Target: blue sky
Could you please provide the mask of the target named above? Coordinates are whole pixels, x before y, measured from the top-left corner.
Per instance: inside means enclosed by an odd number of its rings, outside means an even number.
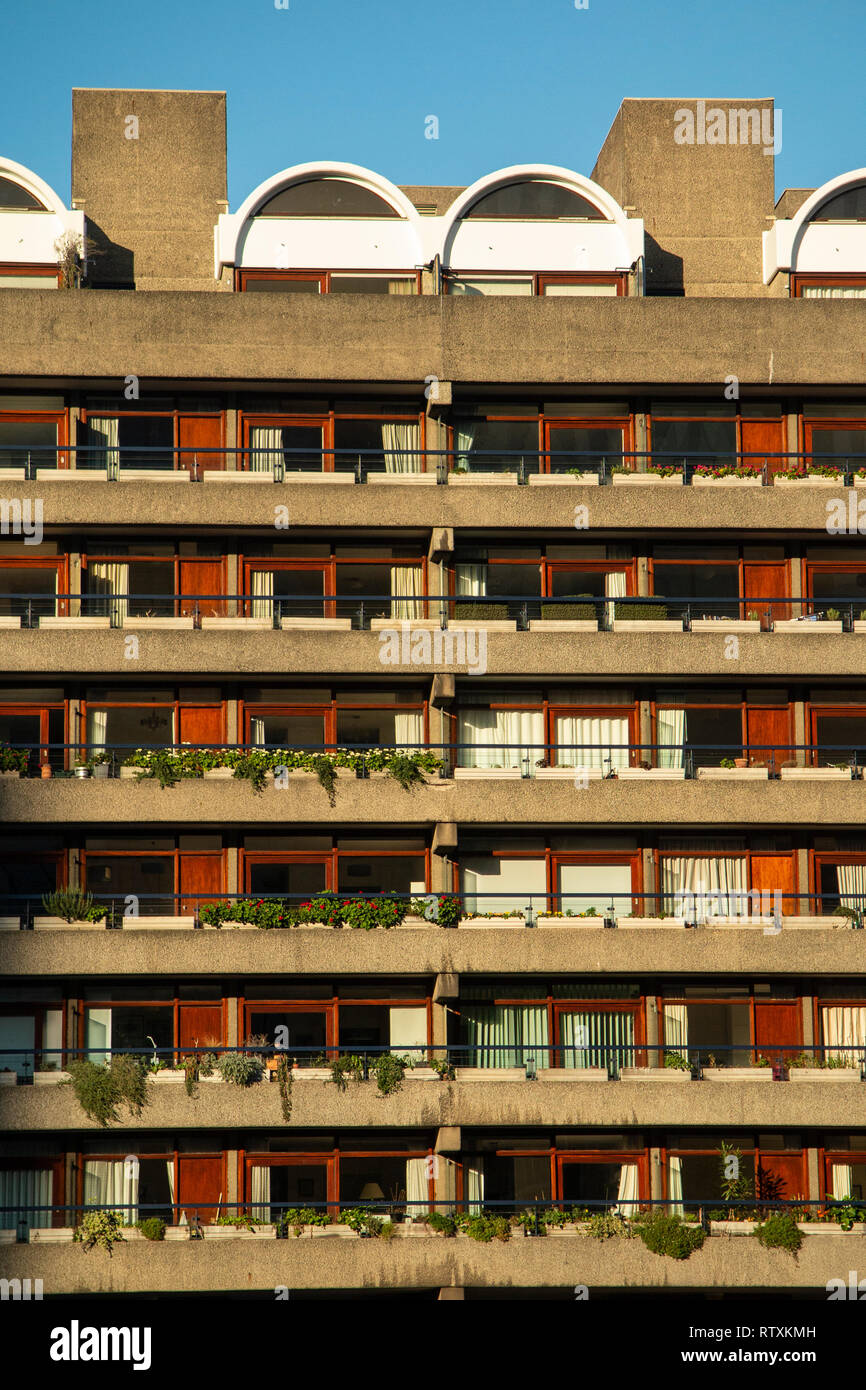
[[[228,93],[229,200],[233,209],[261,179],[293,163],[319,158],[346,160],[374,168],[397,183],[466,184],[498,167],[530,160],[565,165],[588,175],[623,96],[742,98],[774,97],[783,112],[783,144],[776,165],[776,187],[814,187],[836,174],[866,164],[866,108],[863,93],[865,0],[591,0],[583,11],[567,0],[288,0],[289,9],[277,10],[272,0],[149,0],[146,4],[20,0],[8,6],[3,24],[7,57],[0,94],[0,152],[34,169],[68,199],[72,87],[146,87],[220,89]],[[439,139],[425,139],[425,116],[438,116]]]

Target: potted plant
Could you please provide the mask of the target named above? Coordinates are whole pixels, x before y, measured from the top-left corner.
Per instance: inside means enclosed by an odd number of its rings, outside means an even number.
[[[92,894],[75,888],[63,888],[44,895],[42,899],[42,905],[47,915],[35,918],[33,927],[37,930],[62,928],[73,926],[79,929],[100,929],[106,926],[106,908],[95,903]]]

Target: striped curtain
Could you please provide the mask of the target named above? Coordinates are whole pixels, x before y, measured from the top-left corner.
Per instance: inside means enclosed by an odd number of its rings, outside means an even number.
[[[547,1064],[547,1050],[549,1043],[548,1019],[546,1006],[515,1006],[496,1005],[476,1007],[464,1011],[464,1020],[469,1051],[466,1064],[470,1066],[489,1068],[522,1067],[531,1056],[537,1066]]]
[[[34,1207],[50,1206],[53,1200],[53,1172],[49,1169],[0,1171],[0,1208],[8,1208],[0,1213],[0,1228],[7,1230],[17,1228],[22,1222],[28,1229],[50,1227],[52,1220],[51,1211],[33,1211]]]
[[[419,619],[423,617],[423,602],[418,596],[424,593],[424,571],[422,566],[402,565],[393,565],[390,569],[391,618],[405,620]]]
[[[631,1012],[586,1010],[560,1014],[560,1036],[562,1047],[561,1066],[578,1069],[594,1067],[610,1068],[614,1074],[623,1066],[634,1066],[634,1016]]]
[[[687,1005],[678,1003],[666,1003],[663,1010],[665,1050],[672,1052],[686,1060],[688,1059],[688,1018]]]
[[[84,1205],[93,1205],[115,1209],[123,1224],[134,1224],[138,1218],[138,1192],[139,1188],[138,1165],[124,1160],[108,1160],[84,1159]]]
[[[565,767],[600,769],[604,772],[629,765],[629,722],[627,717],[607,716],[595,717],[591,716],[557,716],[555,723],[556,760],[558,766]]]
[[[866,1059],[866,1007],[858,1006],[833,1006],[822,1008],[822,1031],[826,1058],[832,1057],[844,1060],[847,1065],[858,1066]]]
[[[686,711],[682,709],[658,709],[656,719],[656,742],[661,746],[657,751],[657,767],[662,768],[680,769],[684,766],[684,745],[686,741]]]
[[[271,1221],[270,1204],[271,1189],[270,1174],[270,1167],[266,1165],[253,1165],[250,1169],[250,1195],[252,1203],[250,1214],[253,1220],[265,1223]]]
[[[866,864],[839,864],[837,868],[837,882],[840,899],[840,906],[849,908],[855,911],[866,911]]]
[[[283,466],[285,459],[283,450],[284,432],[281,427],[255,426],[249,430],[249,440],[248,471],[257,472],[276,472]]]
[[[253,618],[273,618],[274,572],[269,570],[251,570],[250,575],[251,592],[253,597],[251,608]]]

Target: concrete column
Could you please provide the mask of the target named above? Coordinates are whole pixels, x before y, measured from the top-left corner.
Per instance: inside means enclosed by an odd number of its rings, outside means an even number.
[[[646,999],[646,1035],[648,1047],[652,1049],[659,1046],[661,1032],[655,996]],[[659,1053],[651,1050],[648,1054],[648,1066],[657,1067],[661,1065],[661,1058]]]
[[[240,741],[239,733],[238,702],[236,695],[234,695],[226,701],[226,741],[230,744],[235,743]]]
[[[800,848],[796,851],[797,861],[797,870],[798,882],[801,886],[801,893],[798,903],[798,915],[811,915],[811,910],[808,897],[809,872],[808,851],[804,848]]]
[[[801,701],[796,701],[793,708],[794,744],[802,745],[808,742],[807,732],[805,703]],[[808,755],[801,749],[795,755],[797,767],[807,766]]]
[[[75,453],[75,449],[77,444],[78,432],[81,409],[79,405],[70,405],[68,409],[68,435],[70,452],[67,458],[67,464],[71,469],[77,461],[77,457]]]
[[[803,1041],[806,1048],[814,1046],[817,1041],[815,1037],[813,1007],[814,1000],[812,996],[803,996],[802,1001],[802,1021]]]
[[[227,556],[226,573],[227,593],[235,595],[239,594],[239,563],[237,553],[230,552]],[[228,602],[227,607],[228,616],[238,616],[237,598]]]
[[[650,702],[642,699],[639,703],[638,738],[641,744],[649,744],[652,740],[652,724]],[[636,756],[637,763],[645,762],[654,763],[653,750],[644,747]]]
[[[241,1045],[238,1036],[238,1000],[236,996],[228,996],[226,1013],[227,1012],[226,1047],[236,1047]]]
[[[241,891],[239,879],[239,855],[238,846],[230,845],[226,850],[226,874],[227,892],[232,895]]]
[[[796,453],[798,449],[798,416],[796,412],[789,412],[784,417],[785,446],[788,453]]]
[[[434,1047],[443,1048],[447,1045],[447,1034],[448,1022],[446,1005],[434,1001],[432,1009],[432,1040]]]
[[[636,453],[645,453],[648,447],[647,415],[643,412],[636,412],[634,418],[634,448]],[[645,471],[647,462],[645,458],[635,460],[636,471]]]
[[[239,446],[238,429],[238,412],[234,405],[234,392],[230,398],[232,404],[225,410],[225,446],[227,450],[234,450]],[[230,453],[225,455],[225,465],[226,471],[241,471],[238,466],[239,462],[234,454]]]
[[[649,1158],[650,1184],[650,1198],[654,1200],[660,1200],[663,1195],[662,1170],[660,1149],[651,1148]]]
[[[810,1200],[817,1200],[820,1195],[819,1160],[817,1149],[810,1147],[806,1151],[807,1185],[806,1197]]]
[[[650,596],[649,577],[649,565],[648,558],[644,556],[637,557],[636,574],[637,596]]]
[[[241,1200],[238,1181],[238,1150],[228,1149],[226,1158],[227,1186],[225,1197],[226,1203],[235,1203]],[[239,1214],[229,1206],[228,1215]]]

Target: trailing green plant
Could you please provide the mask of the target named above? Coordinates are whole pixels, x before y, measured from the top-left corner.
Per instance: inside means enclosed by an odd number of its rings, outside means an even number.
[[[308,1226],[322,1226],[329,1225],[331,1219],[327,1210],[320,1210],[304,1207],[306,1208],[291,1208],[283,1212],[276,1224],[277,1235],[281,1237],[287,1237],[289,1229],[293,1230],[296,1237],[300,1237],[303,1227]]]
[[[783,1249],[796,1256],[802,1244],[803,1236],[794,1217],[789,1212],[779,1212],[770,1216],[755,1228],[754,1234],[763,1247]]]
[[[406,1068],[411,1066],[409,1058],[390,1054],[383,1054],[378,1056],[370,1067],[370,1074],[375,1077],[379,1093],[383,1096],[394,1094],[401,1089]]]
[[[679,1216],[656,1211],[641,1220],[636,1227],[637,1232],[648,1249],[657,1254],[680,1260],[686,1259],[704,1244],[705,1233],[701,1227],[693,1228],[685,1225]]]
[[[454,1081],[456,1078],[456,1072],[454,1064],[446,1059],[435,1058],[430,1061],[430,1065],[441,1081]]]
[[[416,905],[411,901],[392,896],[376,898],[341,898],[333,894],[324,894],[296,906],[279,899],[251,899],[231,901],[225,900],[204,905],[199,912],[200,921],[209,926],[220,927],[227,921],[241,922],[265,929],[283,928],[314,923],[334,927],[348,927],[369,930],[398,926],[410,912],[426,909],[426,903]]]
[[[681,476],[683,472],[682,466],[673,464],[669,465],[665,465],[657,463],[651,463],[647,465],[645,472],[651,474],[664,477]],[[633,471],[626,468],[621,471]]]
[[[110,1257],[115,1243],[125,1243],[121,1232],[122,1224],[120,1216],[116,1212],[106,1211],[93,1211],[85,1214],[73,1233],[73,1241],[82,1243],[86,1252],[96,1246],[105,1250]]]
[[[462,1215],[457,1218],[458,1227],[472,1239],[485,1243],[489,1243],[495,1239],[502,1241],[510,1240],[511,1230],[508,1219],[504,1216],[492,1216],[480,1213],[471,1215]]]
[[[424,1219],[429,1229],[446,1237],[454,1237],[457,1232],[457,1223],[453,1215],[433,1210]]]
[[[734,759],[730,757],[725,757],[721,759],[720,764],[721,768],[728,770],[733,770],[736,766]]]
[[[360,1056],[351,1054],[343,1056],[337,1056],[330,1059],[331,1080],[341,1092],[346,1091],[350,1077],[356,1083],[363,1079],[363,1062]]]
[[[137,1222],[137,1227],[145,1238],[152,1241],[160,1241],[164,1240],[166,1228],[166,1223],[161,1217],[151,1216],[153,1217],[143,1218]]]
[[[75,921],[99,921],[105,918],[107,909],[102,905],[96,905],[91,894],[75,888],[61,888],[42,896],[42,904],[47,914],[68,922]]]
[[[386,775],[397,782],[404,791],[411,791],[414,787],[426,784],[426,779],[417,759],[410,754],[402,753],[395,753],[388,761],[385,768]]]
[[[261,1057],[253,1054],[242,1052],[227,1052],[218,1058],[216,1067],[223,1080],[242,1087],[247,1087],[261,1080],[264,1071],[264,1067]]]
[[[742,1156],[740,1149],[722,1140],[719,1147],[719,1186],[722,1199],[728,1203],[742,1201],[753,1195],[752,1181],[744,1170]]]
[[[201,1063],[199,1057],[194,1054],[188,1054],[183,1061],[184,1080],[186,1092],[189,1097],[194,1096],[197,1082],[199,1081],[201,1073]]]
[[[866,1221],[866,1208],[847,1202],[840,1205],[833,1205],[828,1212],[828,1218],[837,1223],[845,1231],[850,1231],[855,1223]]]
[[[229,1214],[219,1215],[212,1224],[224,1227],[231,1226],[231,1227],[247,1229],[251,1231],[255,1230],[253,1219],[250,1215],[242,1213],[233,1215]]]
[[[396,1225],[391,1219],[385,1219],[382,1224],[379,1231],[379,1238],[387,1242],[394,1238],[396,1234]]]
[[[691,1071],[691,1065],[687,1058],[683,1056],[678,1052],[672,1051],[665,1051],[663,1055],[663,1064],[665,1068],[686,1071]]]
[[[0,747],[0,771],[17,771],[24,774],[27,770],[30,756],[28,749],[14,749],[4,742]]]
[[[436,905],[436,916],[437,924],[441,927],[449,928],[456,927],[462,914],[462,906],[460,898],[452,894],[443,894],[438,897]]]
[[[292,1109],[292,1097],[293,1079],[292,1070],[285,1055],[281,1055],[277,1062],[276,1074],[280,1097],[282,1115],[284,1122],[289,1123],[291,1119]]]
[[[357,1234],[364,1234],[378,1238],[381,1234],[384,1223],[384,1218],[378,1216],[367,1210],[360,1208],[349,1208],[340,1213],[339,1222],[346,1225]]]
[[[629,1223],[617,1213],[612,1211],[596,1212],[589,1217],[586,1234],[601,1241],[615,1237],[622,1237],[631,1238],[634,1233]]]
[[[113,1057],[105,1064],[97,1064],[88,1059],[76,1060],[68,1064],[70,1080],[61,1084],[72,1084],[76,1098],[84,1113],[102,1127],[121,1122],[117,1110],[118,1105],[125,1104],[133,1115],[139,1116],[148,1099],[146,1070],[141,1058],[120,1054]]]

